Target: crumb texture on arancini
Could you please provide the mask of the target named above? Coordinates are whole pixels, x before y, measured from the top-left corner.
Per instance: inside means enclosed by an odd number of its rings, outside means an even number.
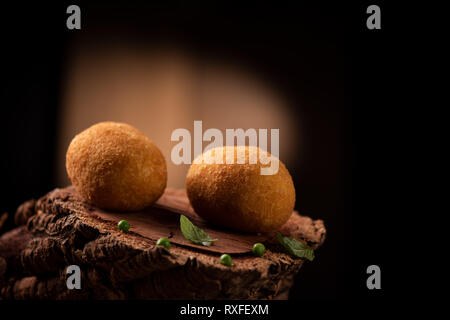
[[[240,146],[234,147],[227,146],[209,150],[198,157],[191,166],[187,174],[186,185],[187,192],[190,202],[196,213],[212,223],[241,231],[256,232],[265,232],[277,230],[288,220],[293,211],[295,203],[295,191],[292,179],[284,164],[279,160],[279,168],[277,173],[273,175],[261,175],[260,168],[268,166],[261,163],[259,159],[259,152],[264,152],[257,147]],[[234,148],[234,164],[226,164],[227,148]],[[245,152],[245,164],[238,164],[236,160],[239,151]],[[224,159],[222,164],[215,162],[217,150],[221,151]],[[256,156],[257,162],[253,164],[249,162],[249,157]]]
[[[69,178],[79,194],[87,201],[103,209],[126,211],[140,210],[152,204],[162,195],[167,183],[167,171],[165,159],[157,146],[140,131],[128,124],[113,122],[101,122],[90,127],[74,137],[68,148],[66,156],[66,167]]]

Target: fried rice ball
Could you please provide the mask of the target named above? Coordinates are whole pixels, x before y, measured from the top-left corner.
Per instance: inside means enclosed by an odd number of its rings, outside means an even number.
[[[74,137],[69,146],[66,156],[66,167],[69,178],[79,194],[87,201],[103,209],[122,211],[133,211],[142,209],[152,204],[162,195],[167,183],[167,172],[165,159],[157,146],[140,131],[128,124],[113,122],[101,122],[90,127]]]
[[[235,147],[227,146],[209,150],[195,159],[187,174],[186,187],[190,202],[196,213],[205,219],[217,225],[223,226],[242,231],[253,232],[267,232],[277,230],[287,221],[292,214],[295,202],[295,191],[292,179],[284,164],[276,158],[271,158],[279,161],[279,168],[277,173],[272,175],[261,175],[260,169],[270,165],[261,163],[259,153],[263,151],[257,147],[239,146]],[[245,152],[245,159],[244,164],[237,163],[238,151]],[[234,156],[234,164],[227,164],[226,157],[230,158]],[[222,152],[223,159],[222,164],[217,163],[216,158],[220,159],[221,155],[217,151]],[[252,156],[258,160],[253,165],[249,160]],[[233,148],[232,153],[227,152],[228,148]]]

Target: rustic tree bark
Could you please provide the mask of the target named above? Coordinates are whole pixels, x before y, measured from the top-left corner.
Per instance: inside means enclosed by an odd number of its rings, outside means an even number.
[[[287,297],[294,277],[305,260],[291,257],[275,238],[275,234],[245,234],[210,225],[195,214],[190,206],[184,191],[167,189],[157,204],[141,212],[127,213],[109,212],[98,209],[83,201],[72,187],[56,189],[36,201],[30,200],[19,207],[15,215],[15,222],[20,226],[0,236],[0,297],[4,299],[278,299]],[[280,230],[283,235],[304,241],[316,249],[324,242],[326,231],[322,221],[301,216],[294,212],[291,218]],[[179,214],[185,215],[214,238],[220,239],[210,247],[199,246],[191,243],[182,236],[179,227]],[[66,267],[74,264],[80,266],[82,273],[82,290],[69,290],[66,285]],[[262,257],[252,257],[251,248],[254,242],[263,242],[268,249]],[[234,264],[230,268],[219,264],[220,253],[231,253]],[[170,238],[172,246],[169,250],[154,244],[162,236]],[[117,229],[117,221],[127,219],[131,225],[130,231],[126,233]]]

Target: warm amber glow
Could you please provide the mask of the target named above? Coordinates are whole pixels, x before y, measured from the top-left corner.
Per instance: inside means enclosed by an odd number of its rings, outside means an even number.
[[[64,167],[66,150],[73,136],[95,123],[109,120],[129,123],[140,130],[156,143],[166,158],[168,170],[168,186],[178,188],[184,187],[186,175],[189,165],[174,165],[170,159],[170,151],[177,142],[170,141],[172,130],[179,128],[193,129],[193,120],[202,120],[204,129],[217,128],[225,132],[225,128],[280,128],[280,157],[289,168],[289,160],[298,157],[301,149],[298,130],[299,124],[293,122],[282,98],[256,75],[243,70],[240,66],[228,65],[224,63],[199,61],[184,51],[172,48],[145,49],[124,48],[117,46],[98,48],[92,45],[78,47],[71,51],[67,76],[63,108],[61,114],[57,173],[58,183],[62,186],[69,183]]]

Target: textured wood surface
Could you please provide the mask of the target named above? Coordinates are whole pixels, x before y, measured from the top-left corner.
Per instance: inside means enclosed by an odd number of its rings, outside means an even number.
[[[0,296],[6,299],[266,299],[285,298],[292,284],[292,280],[304,261],[288,255],[272,234],[245,234],[210,225],[195,214],[182,190],[167,190],[157,204],[140,212],[129,213],[107,212],[94,207],[83,201],[72,187],[54,190],[37,201],[31,200],[18,207],[15,220],[19,227],[2,235],[0,239]],[[292,217],[280,230],[283,235],[299,239],[317,249],[325,239],[326,230],[321,220],[315,220],[293,213]],[[181,213],[189,217],[193,222],[219,241],[210,247],[197,246],[184,239],[179,230],[179,217]],[[65,268],[71,264],[77,264],[82,268],[83,290],[67,290],[65,283]],[[268,251],[261,257],[254,257],[249,253],[254,242],[264,242]],[[170,251],[155,245],[155,241],[162,236],[171,238],[172,247]],[[233,256],[233,266],[227,267],[219,264],[219,255],[225,252]],[[127,219],[131,225],[130,231],[125,233],[117,229],[117,221]]]

